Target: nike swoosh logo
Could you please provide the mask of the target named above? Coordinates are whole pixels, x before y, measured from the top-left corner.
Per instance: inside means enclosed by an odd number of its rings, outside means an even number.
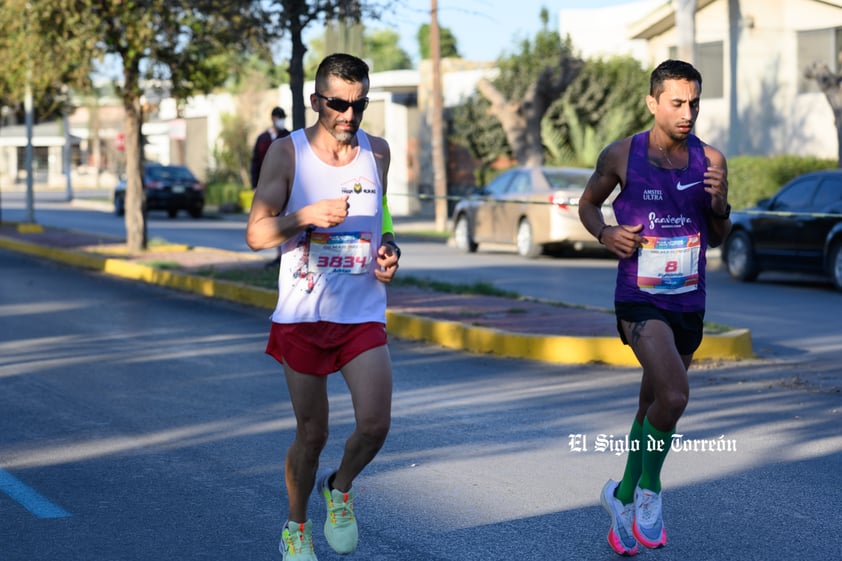
[[[676,187],[678,191],[682,191],[687,189],[700,183],[701,183],[701,181],[697,181],[692,183],[681,185],[683,184],[679,181],[676,185]]]

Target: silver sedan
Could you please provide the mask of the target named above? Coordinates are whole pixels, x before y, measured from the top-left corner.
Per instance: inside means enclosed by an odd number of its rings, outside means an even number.
[[[456,204],[453,213],[453,237],[457,247],[468,252],[475,252],[481,243],[489,243],[514,245],[521,256],[532,258],[537,257],[547,249],[564,248],[578,250],[601,247],[596,240],[582,225],[578,215],[578,201],[593,170],[586,168],[556,167],[518,167],[505,171],[486,186]],[[613,220],[613,211],[610,205],[616,195],[616,191],[609,199],[603,209],[607,223]]]

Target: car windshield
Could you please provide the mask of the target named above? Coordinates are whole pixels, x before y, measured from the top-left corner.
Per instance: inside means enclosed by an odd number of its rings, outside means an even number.
[[[586,184],[590,176],[590,173],[576,173],[556,171],[545,171],[544,174],[551,188],[555,190],[569,190],[573,189],[584,190]]]
[[[147,168],[147,175],[150,180],[155,181],[171,181],[175,180],[188,181],[194,181],[194,178],[191,172],[185,167],[171,166],[156,166],[154,167]]]

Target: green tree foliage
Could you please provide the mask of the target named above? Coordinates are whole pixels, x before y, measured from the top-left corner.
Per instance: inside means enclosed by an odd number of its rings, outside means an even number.
[[[779,155],[770,157],[750,156],[736,156],[728,159],[728,179],[729,187],[728,198],[734,209],[741,209],[756,205],[759,200],[770,197],[774,194],[788,181],[802,174],[823,169],[832,169],[838,167],[837,160],[789,155]]]
[[[389,29],[382,29],[363,34],[364,44],[363,58],[369,60],[373,71],[384,71],[410,69],[414,66],[408,53],[399,46],[400,36],[396,31]]]
[[[303,127],[305,123],[305,111],[306,107],[304,94],[305,66],[305,56],[308,49],[303,40],[303,31],[310,25],[325,22],[339,22],[349,27],[359,23],[364,19],[378,20],[381,7],[376,0],[366,3],[361,0],[269,0],[266,4],[266,29],[270,31],[270,37],[274,39],[289,39],[291,46],[288,69],[290,89],[292,96],[292,123],[294,129]]]
[[[253,140],[251,136],[249,124],[245,118],[239,113],[225,114],[221,116],[221,130],[214,148],[214,157],[217,163],[217,170],[213,179],[220,182],[231,183],[243,186],[250,184],[249,172],[251,161]]]
[[[581,72],[559,100],[552,105],[545,118],[544,128],[548,131],[544,138],[545,145],[549,150],[551,143],[562,148],[550,150],[554,164],[593,166],[602,148],[609,143],[645,128],[651,123],[651,116],[645,104],[645,99],[649,86],[649,75],[635,58],[624,56],[605,59],[591,59],[587,61]]]
[[[213,155],[216,165],[207,180],[209,192],[213,184],[222,183],[241,189],[251,189],[250,168],[253,146],[258,133],[255,129],[255,110],[266,102],[266,92],[274,87],[271,76],[265,75],[255,64],[240,70],[241,75],[236,88],[237,95],[231,113],[221,115],[222,128],[214,143]],[[261,133],[268,123],[265,119],[268,115],[261,113],[259,122]]]
[[[506,139],[505,133],[499,121],[489,116],[490,104],[483,96],[476,94],[469,98],[461,105],[455,108],[452,113],[452,124],[449,142],[466,147],[471,155],[479,164],[475,177],[477,184],[484,185],[490,180],[490,173],[493,164],[502,157],[511,157],[511,150]]]
[[[83,90],[88,87],[92,56],[95,50],[95,40],[89,32],[90,28],[84,13],[74,10],[76,0],[3,0],[0,4],[0,66],[0,105],[19,106],[23,102],[26,84],[30,86],[34,101],[36,117],[47,117],[55,113],[66,96],[65,87]]]
[[[142,155],[140,134],[143,118],[140,102],[143,92],[142,78],[155,78],[166,80],[173,95],[181,100],[193,93],[207,92],[227,79],[229,74],[223,67],[229,49],[245,49],[257,39],[255,35],[262,27],[263,18],[251,2],[233,2],[222,0],[195,0],[190,3],[171,2],[167,0],[133,0],[118,2],[110,0],[77,0],[75,8],[84,14],[92,29],[91,34],[101,51],[119,57],[123,70],[123,79],[119,89],[125,113],[124,123],[127,185],[125,218],[127,246],[131,252],[146,249],[147,237],[144,197],[141,181],[141,165]]]
[[[399,45],[400,37],[396,31],[390,29],[368,30],[360,25],[362,49],[348,49],[336,47],[330,48],[331,52],[340,51],[349,52],[367,61],[373,72],[408,69],[412,68],[412,59]],[[326,29],[325,35],[312,39],[309,43],[308,53],[305,60],[305,79],[314,79],[318,65],[328,53],[327,40],[330,29]]]
[[[522,165],[540,165],[544,160],[544,151],[541,138],[541,121],[549,108],[565,91],[581,70],[583,61],[574,55],[569,38],[562,40],[556,31],[551,31],[548,25],[549,16],[545,7],[541,12],[542,28],[532,40],[526,38],[520,42],[518,49],[514,54],[505,54],[498,60],[499,76],[492,81],[483,79],[478,82],[477,89],[490,103],[489,114],[500,121],[515,159]]]
[[[573,57],[573,48],[569,37],[561,38],[555,29],[548,26],[548,14],[545,8],[541,12],[542,27],[532,39],[526,38],[520,40],[516,49],[511,52],[505,53],[498,58],[497,64],[500,74],[493,82],[494,86],[508,99],[518,99],[523,97],[543,75],[557,74],[562,70],[556,67],[560,61]]]
[[[629,57],[615,57],[603,60],[595,59],[587,60],[574,81],[552,103],[541,121],[540,132],[546,163],[557,165],[592,166],[601,149],[610,142],[646,128],[652,118],[644,102],[648,87],[648,74],[637,61]],[[467,147],[483,167],[489,165],[500,157],[513,155],[499,120],[489,117],[490,102],[477,93],[454,111],[454,121],[450,141]],[[508,85],[512,93],[525,90],[524,86]],[[519,70],[513,69],[511,75],[519,74]]]
[[[593,167],[604,147],[614,141],[627,135],[631,129],[632,115],[620,107],[610,108],[603,120],[596,125],[590,125],[580,120],[571,104],[562,102],[567,127],[564,135],[548,117],[542,121],[542,139],[548,154],[546,163],[553,165],[587,167]]]
[[[439,26],[440,54],[441,58],[461,58],[458,49],[457,39],[449,28]],[[425,60],[430,58],[430,23],[424,23],[419,28],[416,35],[421,58]]]
[[[276,65],[270,54],[257,53],[230,52],[229,57],[229,76],[223,87],[228,91],[235,94],[247,90],[254,89],[256,81],[260,83],[262,89],[274,88],[288,82],[288,76],[281,66]]]

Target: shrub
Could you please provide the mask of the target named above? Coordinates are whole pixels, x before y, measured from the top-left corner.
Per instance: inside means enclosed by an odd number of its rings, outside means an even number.
[[[756,205],[759,200],[772,196],[788,181],[802,174],[823,169],[836,168],[838,164],[836,160],[788,155],[770,157],[750,156],[738,156],[728,159],[728,176],[729,190],[728,199],[734,209],[741,209]]]
[[[240,191],[249,189],[240,184],[228,182],[209,182],[206,187],[205,198],[207,204],[217,206],[221,209],[228,209],[234,211],[240,211]]]

